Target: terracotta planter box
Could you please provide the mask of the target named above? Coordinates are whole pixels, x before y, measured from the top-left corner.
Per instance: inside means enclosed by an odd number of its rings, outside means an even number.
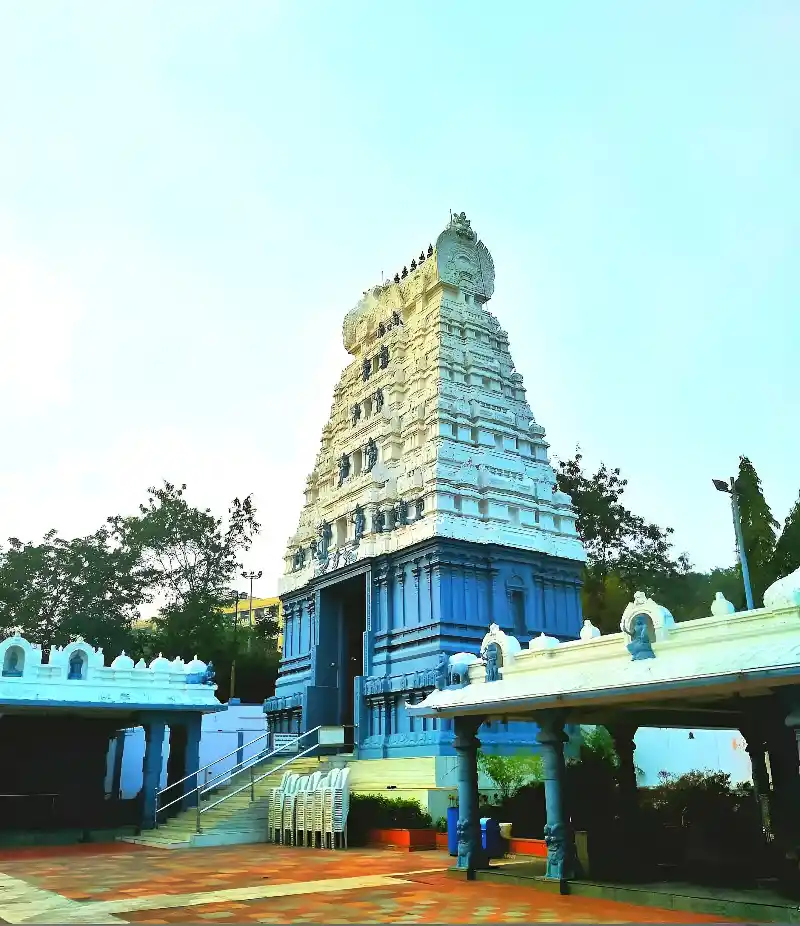
[[[437,832],[431,829],[389,829],[387,830],[370,830],[368,834],[368,844],[407,851],[430,850],[437,848]]]
[[[448,850],[448,834],[446,833],[436,832],[436,849]]]
[[[509,852],[513,854],[533,856],[547,858],[547,848],[544,840],[524,838],[514,838],[513,835],[509,843]]]

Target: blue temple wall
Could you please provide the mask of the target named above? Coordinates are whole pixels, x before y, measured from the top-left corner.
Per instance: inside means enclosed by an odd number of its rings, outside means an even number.
[[[321,576],[284,598],[284,650],[275,696],[264,703],[273,731],[311,730],[319,724],[355,723],[359,758],[453,755],[451,721],[408,716],[404,704],[421,700],[436,686],[435,669],[440,654],[476,653],[491,622],[526,645],[532,637],[542,633],[565,640],[578,638],[582,622],[580,598],[582,564],[507,547],[479,545],[461,541],[436,539]],[[347,699],[335,667],[343,665],[343,630],[345,618],[329,590],[346,579],[363,574],[367,590],[363,638],[363,673],[355,679],[353,718],[343,717]],[[535,730],[529,723],[494,723],[481,729],[480,739],[486,751],[510,751],[535,744]]]

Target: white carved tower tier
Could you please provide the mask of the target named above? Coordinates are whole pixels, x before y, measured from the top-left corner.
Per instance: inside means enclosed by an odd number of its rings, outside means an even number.
[[[308,478],[298,528],[288,543],[280,591],[282,595],[303,587],[317,575],[369,557],[394,552],[435,537],[506,546],[580,562],[585,559],[569,497],[558,490],[543,428],[534,420],[520,375],[514,368],[507,335],[486,306],[494,291],[494,263],[463,213],[454,217],[435,243],[392,280],[369,291],[343,321],[343,344],[353,358],[341,375],[313,469]]]

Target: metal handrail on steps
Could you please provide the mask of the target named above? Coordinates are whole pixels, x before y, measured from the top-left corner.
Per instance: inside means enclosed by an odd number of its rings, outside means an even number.
[[[158,813],[180,802],[200,788],[200,776],[214,766],[256,743],[269,738],[271,733],[267,732],[242,745],[193,772],[176,781],[169,784],[156,792],[156,808],[155,817],[157,826]],[[196,788],[182,794],[176,799],[166,804],[161,803],[164,794],[177,786],[182,784],[192,778],[196,778]],[[246,764],[244,761],[234,766],[231,770],[221,773],[212,778],[212,782],[230,775],[242,765]],[[256,755],[263,756],[263,752]],[[206,780],[205,785],[210,784]]]
[[[261,752],[240,763],[232,769],[214,778],[211,783],[199,784],[199,777],[197,786],[170,803],[159,807],[158,799],[168,788],[156,793],[156,827],[158,823],[158,811],[163,810],[194,794],[196,795],[196,833],[201,833],[201,814],[218,806],[227,800],[249,789],[251,804],[255,799],[255,784],[280,771],[298,759],[305,757],[323,745],[344,745],[344,726],[326,727],[321,725],[291,738],[269,752]],[[218,800],[202,808],[202,796],[215,788],[213,782],[223,777],[229,781],[245,771],[250,771],[250,781],[241,787],[223,796]],[[300,742],[316,732],[317,742],[294,754],[274,767],[270,767],[265,773],[256,778],[254,774],[255,766],[299,746]],[[216,763],[212,763],[167,787],[173,787],[200,773]],[[330,735],[324,743],[319,733],[324,729],[336,733],[336,737]],[[240,749],[220,758],[217,762],[229,757]],[[266,734],[251,741],[257,742],[270,734]]]
[[[305,749],[292,755],[283,762],[269,769],[256,779],[253,771],[256,763],[252,763],[246,768],[240,769],[231,775],[231,779],[243,771],[250,771],[250,781],[239,788],[224,795],[218,800],[202,808],[199,793],[196,808],[196,834],[202,834],[201,815],[206,812],[220,805],[229,799],[249,789],[250,793],[250,803],[255,802],[255,784],[270,776],[279,772],[297,760],[307,756],[322,745],[332,745],[332,743],[323,744],[319,735],[324,726],[320,725],[295,737],[270,753],[260,758],[264,760],[299,745],[300,741],[317,732],[317,742],[312,744]],[[344,742],[344,727],[332,728],[328,726],[329,730],[334,729],[341,730],[342,738],[340,742]]]

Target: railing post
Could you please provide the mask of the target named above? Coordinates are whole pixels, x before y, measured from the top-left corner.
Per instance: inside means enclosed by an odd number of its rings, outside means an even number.
[[[159,791],[157,790],[155,794],[154,813],[154,828],[157,829],[159,824],[158,822],[159,806]]]
[[[199,834],[201,833],[201,807],[199,799],[198,801],[196,811],[196,833]]]
[[[251,763],[250,768],[250,803],[254,802],[255,798],[254,789],[254,767]]]

